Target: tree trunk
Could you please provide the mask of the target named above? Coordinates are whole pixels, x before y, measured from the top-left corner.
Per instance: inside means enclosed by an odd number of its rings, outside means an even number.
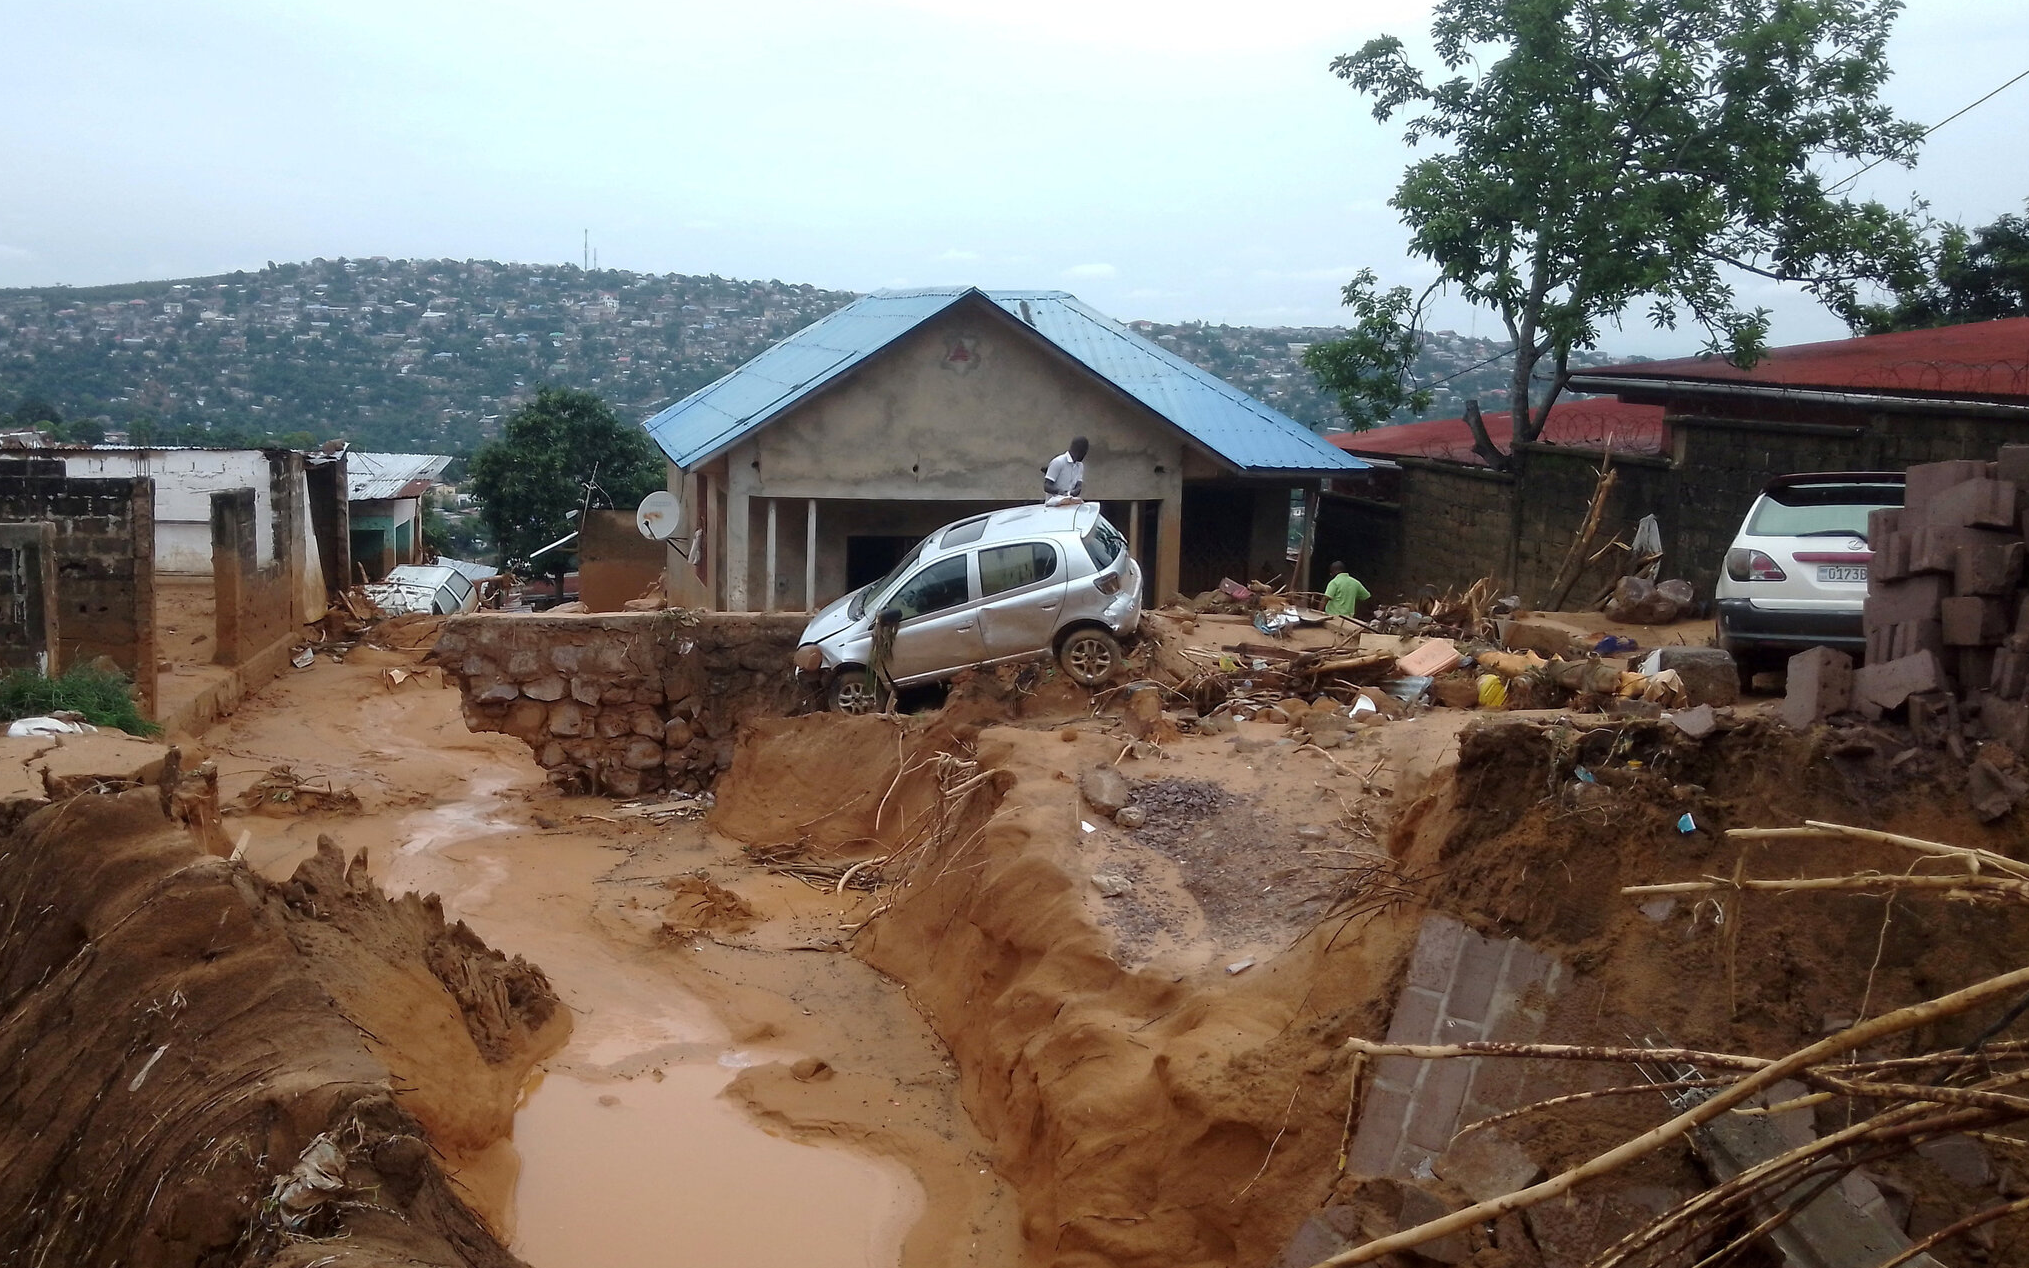
[[[1507,465],[1506,458],[1491,439],[1483,418],[1478,399],[1474,398],[1466,401],[1464,419],[1473,437],[1473,449],[1492,470],[1505,470]]]

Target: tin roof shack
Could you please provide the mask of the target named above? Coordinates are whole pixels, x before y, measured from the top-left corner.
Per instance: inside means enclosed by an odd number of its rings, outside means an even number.
[[[1541,441],[1524,446],[1530,474],[1523,485],[1473,456],[1462,419],[1333,436],[1333,444],[1390,461],[1393,466],[1337,482],[1320,518],[1318,552],[1338,551],[1377,593],[1463,586],[1491,571],[1531,602],[1542,601],[1587,511],[1607,449],[1619,474],[1596,542],[1625,541],[1641,516],[1653,513],[1661,524],[1665,572],[1690,580],[1700,597],[1709,597],[1725,552],[1754,496],[1774,476],[1800,472],[1901,469],[1922,462],[1990,457],[2000,444],[2029,440],[2029,317],[1777,348],[1747,369],[1713,356],[1635,363],[1574,373],[1570,390],[1597,395],[1558,404]],[[1590,599],[1614,561],[1608,558],[1571,591],[1574,603]],[[1492,438],[1505,442],[1506,415],[1486,415]]]
[[[346,454],[348,485],[350,554],[371,581],[380,581],[396,566],[422,562],[425,554],[422,527],[423,499],[451,461],[449,456],[421,454],[384,454],[350,451]]]
[[[1085,491],[1125,533],[1158,598],[1251,573],[1261,560],[1284,561],[1293,492],[1365,466],[1304,427],[1060,292],[938,288],[872,294],[803,329],[735,371],[654,416],[644,425],[671,462],[670,488],[682,497],[685,520],[666,557],[671,602],[730,610],[812,609],[884,573],[922,535],[965,514],[1041,499],[1041,469],[1076,434],[1090,438]]]

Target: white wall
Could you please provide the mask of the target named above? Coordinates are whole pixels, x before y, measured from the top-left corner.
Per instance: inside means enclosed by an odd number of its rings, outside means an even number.
[[[154,479],[156,571],[160,573],[212,575],[210,494],[250,486],[255,492],[257,522],[257,565],[264,567],[274,561],[274,513],[270,484],[272,471],[267,456],[259,450],[164,449],[62,452],[69,477]]]

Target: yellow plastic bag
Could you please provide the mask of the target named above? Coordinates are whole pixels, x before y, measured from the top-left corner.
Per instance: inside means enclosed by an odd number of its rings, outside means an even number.
[[[1477,683],[1479,704],[1484,709],[1501,709],[1505,707],[1507,698],[1506,685],[1497,674],[1489,673],[1480,676]]]

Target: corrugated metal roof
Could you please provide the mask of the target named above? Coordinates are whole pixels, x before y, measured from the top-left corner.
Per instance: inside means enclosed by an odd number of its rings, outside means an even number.
[[[1574,385],[1591,378],[1751,384],[1807,389],[2019,401],[2029,394],[2029,318],[2007,318],[1770,349],[1753,367],[1743,369],[1713,355],[1590,368],[1573,374]]]
[[[1335,472],[1359,469],[1365,465],[1291,419],[1205,371],[1146,340],[1061,291],[982,292],[972,287],[879,292],[862,298],[780,342],[745,365],[650,418],[644,426],[673,462],[685,470],[714,456],[918,326],[969,296],[978,296],[1026,324],[1081,364],[1173,424],[1212,455],[1243,472],[1265,474]]]
[[[1590,447],[1609,447],[1616,453],[1660,453],[1664,442],[1664,410],[1660,406],[1625,403],[1610,397],[1562,398],[1554,404],[1540,440],[1551,444]],[[1481,465],[1469,426],[1462,417],[1377,426],[1368,430],[1333,434],[1327,440],[1340,448],[1367,455],[1421,456]],[[1483,421],[1495,446],[1505,454],[1512,446],[1511,416],[1507,411],[1484,412]]]
[[[421,454],[379,454],[351,450],[347,456],[348,501],[379,500],[418,496],[430,486],[450,463],[450,456]]]

